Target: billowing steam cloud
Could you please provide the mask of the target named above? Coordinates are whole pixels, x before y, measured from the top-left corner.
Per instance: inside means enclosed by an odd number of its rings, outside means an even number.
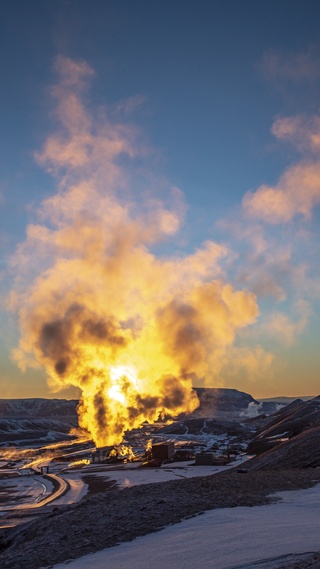
[[[192,410],[199,404],[192,388],[192,380],[213,381],[227,348],[232,345],[237,330],[255,321],[258,311],[255,296],[247,291],[236,291],[219,277],[219,259],[228,253],[224,247],[209,241],[192,255],[172,258],[157,257],[152,251],[154,244],[175,234],[179,229],[184,209],[181,192],[173,190],[174,208],[168,209],[159,199],[148,200],[143,207],[124,197],[130,165],[122,166],[139,153],[134,129],[109,121],[103,113],[96,119],[87,112],[83,102],[88,82],[94,71],[85,63],[59,58],[56,65],[60,80],[53,91],[60,130],[48,139],[37,160],[59,178],[58,192],[41,205],[41,224],[28,226],[26,241],[20,245],[12,262],[19,277],[11,296],[11,306],[18,311],[21,334],[20,346],[13,354],[20,366],[44,365],[50,384],[55,388],[71,385],[80,387],[82,394],[79,410],[80,425],[90,432],[97,445],[121,443],[124,431],[138,426],[145,420],[155,421],[161,413],[173,414]]]

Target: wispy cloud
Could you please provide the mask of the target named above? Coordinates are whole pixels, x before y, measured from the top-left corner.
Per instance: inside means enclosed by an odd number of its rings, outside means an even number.
[[[243,199],[243,209],[247,217],[260,220],[270,224],[289,223],[295,216],[300,215],[305,219],[310,219],[314,208],[320,203],[320,116],[306,118],[298,116],[294,117],[277,118],[272,127],[272,133],[279,139],[286,140],[294,144],[303,154],[302,160],[291,166],[281,175],[278,181],[274,186],[262,185],[254,192],[247,192]]]
[[[221,372],[222,377],[227,377],[230,384],[234,386],[241,385],[241,389],[247,388],[250,393],[253,384],[262,384],[269,382],[273,374],[276,363],[275,356],[270,351],[266,351],[260,344],[254,347],[244,346],[232,346],[227,352]]]
[[[289,223],[295,216],[300,215],[307,219],[311,218],[313,208],[317,206],[320,202],[320,164],[316,163],[300,163],[289,168],[280,178],[278,182],[275,186],[262,185],[254,192],[247,192],[243,199],[243,206],[245,213],[249,218],[258,219],[270,224]]]
[[[52,95],[55,101],[55,115],[60,126],[47,140],[42,151],[35,155],[38,162],[60,178],[60,186],[77,177],[83,180],[95,170],[98,177],[103,169],[104,183],[110,191],[123,186],[125,183],[123,171],[117,162],[122,155],[132,158],[136,155],[138,140],[133,127],[118,123],[109,121],[104,114],[94,116],[89,112],[85,102],[85,94],[95,73],[86,62],[76,62],[66,58],[58,57],[55,66],[61,80],[52,88]]]
[[[297,339],[298,335],[305,329],[308,323],[311,312],[311,308],[310,303],[304,300],[299,300],[296,304],[296,311],[297,315],[296,319],[291,318],[286,314],[282,312],[274,312],[263,326],[263,331],[275,338],[284,342],[287,346],[293,345]]]
[[[242,201],[242,210],[220,225],[236,238],[241,250],[235,273],[236,281],[254,292],[260,301],[265,301],[268,308],[254,328],[248,329],[248,340],[252,342],[254,335],[256,340],[272,342],[277,352],[280,345],[293,346],[306,329],[312,317],[311,304],[319,300],[320,284],[318,265],[317,238],[316,211],[320,203],[320,119],[318,115],[309,116],[300,114],[295,116],[278,117],[274,120],[271,131],[278,140],[293,145],[298,152],[295,161],[285,169],[274,185],[263,184],[254,191],[246,192]]]
[[[146,97],[142,95],[138,95],[119,101],[115,106],[116,111],[122,113],[126,115],[130,115],[134,112],[141,108],[146,102]]]
[[[291,143],[303,154],[309,153],[316,155],[320,153],[320,116],[318,115],[309,116],[305,115],[296,115],[298,116],[280,117],[275,120],[270,131],[278,138]]]
[[[269,80],[282,83],[288,81],[296,83],[305,82],[311,82],[320,79],[320,60],[315,47],[310,47],[309,49],[301,52],[293,52],[270,50],[264,54],[258,66],[263,75]]]

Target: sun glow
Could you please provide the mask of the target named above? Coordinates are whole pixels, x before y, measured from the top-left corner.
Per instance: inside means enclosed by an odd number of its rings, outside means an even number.
[[[138,391],[138,380],[136,372],[134,368],[122,365],[118,365],[110,368],[110,377],[112,384],[109,390],[108,394],[110,398],[124,405],[127,403],[123,387],[126,385],[128,390],[130,386]]]

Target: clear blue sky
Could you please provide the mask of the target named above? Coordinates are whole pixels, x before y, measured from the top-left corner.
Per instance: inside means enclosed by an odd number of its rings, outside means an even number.
[[[253,322],[239,329],[221,357],[216,376],[209,384],[243,389],[256,396],[317,394],[319,381],[319,295],[320,112],[319,99],[320,75],[320,4],[314,0],[302,2],[286,0],[256,1],[122,0],[60,0],[32,1],[13,0],[2,4],[0,11],[1,132],[0,137],[0,258],[2,307],[0,337],[0,397],[48,396],[44,369],[21,372],[9,354],[18,344],[20,335],[16,313],[4,310],[9,292],[29,283],[21,266],[9,270],[10,259],[16,256],[16,246],[25,240],[27,224],[39,222],[38,210],[44,199],[55,195],[59,182],[35,157],[43,150],[48,139],[59,127],[50,90],[58,81],[54,66],[58,56],[87,63],[95,72],[84,98],[89,113],[115,116],[115,110],[121,106],[121,123],[138,132],[139,145],[147,150],[136,157],[134,169],[123,160],[120,167],[134,180],[130,185],[130,198],[138,207],[142,196],[151,185],[156,199],[169,200],[170,187],[178,187],[183,193],[187,211],[179,232],[163,244],[152,244],[152,251],[158,255],[190,254],[208,239],[228,248],[229,253],[221,262],[221,278],[238,290],[246,290],[255,294],[259,313]],[[60,393],[71,396],[76,392],[69,390]],[[38,275],[43,270],[39,260]]]

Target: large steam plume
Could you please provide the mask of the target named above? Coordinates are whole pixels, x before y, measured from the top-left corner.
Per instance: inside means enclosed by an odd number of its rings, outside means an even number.
[[[53,91],[60,128],[48,139],[36,159],[58,178],[58,192],[42,203],[39,224],[28,226],[26,241],[20,245],[12,262],[18,275],[11,297],[11,306],[18,311],[21,335],[20,344],[13,356],[21,367],[39,365],[45,368],[50,385],[56,389],[71,385],[80,387],[82,394],[79,410],[79,424],[90,432],[97,445],[121,443],[124,431],[139,426],[144,420],[155,421],[161,413],[175,414],[192,410],[199,404],[192,388],[192,379],[213,382],[228,347],[232,345],[237,330],[255,321],[258,311],[255,296],[247,291],[236,291],[220,277],[219,261],[227,252],[224,247],[209,241],[189,256],[158,257],[151,251],[155,244],[176,234],[183,218],[184,207],[181,192],[174,189],[172,201],[174,205],[170,210],[158,199],[149,199],[143,207],[131,198],[124,199],[131,165],[123,166],[140,154],[134,129],[109,120],[104,112],[93,118],[83,103],[93,71],[87,64],[60,57],[55,64],[59,80]]]

